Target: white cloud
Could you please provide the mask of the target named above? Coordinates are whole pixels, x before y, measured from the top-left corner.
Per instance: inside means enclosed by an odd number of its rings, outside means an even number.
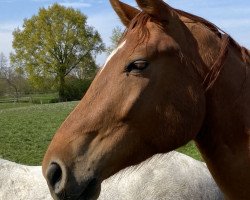
[[[13,38],[12,33],[17,27],[21,27],[21,22],[0,22],[0,52],[2,52],[7,56],[9,56],[10,52],[14,51],[13,50],[12,48],[12,44]]]
[[[13,32],[15,28],[20,27],[21,27],[21,22],[3,22],[1,23],[0,21],[0,32]]]
[[[10,52],[13,51],[12,47],[12,43],[13,37],[11,32],[0,32],[0,39],[1,37],[0,44],[0,52],[2,52],[7,56],[9,56]]]
[[[90,3],[76,2],[62,2],[58,4],[62,5],[66,7],[81,8],[91,7],[92,5]]]
[[[66,7],[70,7],[79,9],[80,8],[87,8],[92,6],[92,4],[87,2],[83,0],[77,0],[79,1],[75,0],[75,1],[62,0],[60,1],[55,1],[61,5],[62,5]],[[43,3],[44,2],[52,2],[52,0],[30,0],[34,2],[39,2]],[[54,0],[53,3],[55,3]],[[98,3],[100,3],[99,1]]]

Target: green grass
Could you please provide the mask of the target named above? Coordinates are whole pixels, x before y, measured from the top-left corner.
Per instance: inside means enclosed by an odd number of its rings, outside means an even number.
[[[203,161],[202,157],[196,146],[194,142],[192,142],[194,141],[190,142],[186,145],[177,149],[177,151],[192,157],[195,159]]]
[[[77,102],[71,102],[67,103],[50,104],[38,105],[29,105],[31,106],[24,105],[22,108],[20,103],[17,107],[6,109],[0,109],[0,150],[0,154],[2,158],[14,161],[19,163],[33,165],[40,165],[42,158],[51,139],[55,132],[66,117],[70,112],[76,106]]]
[[[0,113],[1,111],[1,110],[14,108],[23,107],[31,106],[33,104],[31,103],[27,103],[29,102],[23,103],[16,103],[10,102],[12,103],[0,103]],[[1,119],[1,115],[0,117]]]
[[[67,103],[45,104],[41,105],[37,105],[26,103],[8,103],[0,104],[0,157],[20,163],[24,164],[33,165],[40,165],[44,154],[51,139],[55,132],[59,127],[60,125],[77,104],[79,102],[69,102]],[[193,142],[191,142],[185,146],[178,149],[178,151],[188,155],[200,161],[201,157]]]

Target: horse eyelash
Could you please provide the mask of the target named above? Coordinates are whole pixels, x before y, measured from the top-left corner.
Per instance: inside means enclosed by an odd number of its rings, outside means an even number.
[[[132,71],[133,71],[133,69],[143,70],[143,69],[147,68],[147,67],[149,64],[147,61],[142,59],[143,60],[136,60],[128,64],[125,68],[124,72],[129,73]],[[138,66],[134,63],[138,61],[141,61],[146,63],[146,66],[143,68],[142,69],[137,67]]]

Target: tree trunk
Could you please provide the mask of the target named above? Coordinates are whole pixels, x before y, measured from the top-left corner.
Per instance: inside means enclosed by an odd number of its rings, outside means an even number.
[[[61,74],[60,76],[59,74],[59,101],[62,102],[66,101],[67,100],[65,94],[65,76]]]
[[[19,102],[19,92],[17,86],[13,83],[12,83],[11,79],[7,78],[6,79],[7,83],[15,90],[14,95],[16,103],[17,102]]]

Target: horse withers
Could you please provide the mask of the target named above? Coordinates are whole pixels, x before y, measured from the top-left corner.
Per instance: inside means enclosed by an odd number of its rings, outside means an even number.
[[[185,144],[191,140],[195,140],[213,176],[228,200],[245,200],[250,199],[250,106],[250,82],[248,78],[249,62],[249,51],[236,43],[233,39],[207,20],[173,8],[161,0],[136,0],[140,10],[116,0],[109,0],[123,23],[127,28],[118,47],[111,55],[96,77],[82,100],[61,126],[55,135],[48,149],[43,161],[43,173],[47,180],[52,196],[56,199],[94,199],[98,197],[100,190],[101,182],[125,167],[140,163],[155,154],[168,152]]]

